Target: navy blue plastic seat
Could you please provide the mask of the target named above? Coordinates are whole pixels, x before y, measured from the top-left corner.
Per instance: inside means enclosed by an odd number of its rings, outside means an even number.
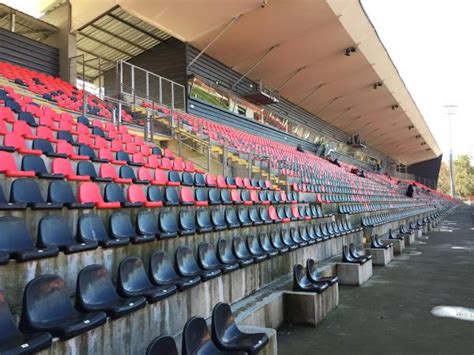
[[[291,237],[289,231],[286,229],[282,229],[280,232],[280,236],[282,241],[285,246],[289,247],[290,250],[294,250],[298,248],[299,246]]]
[[[54,247],[67,254],[96,249],[98,247],[98,243],[89,240],[87,243],[80,243],[76,241],[66,218],[60,215],[46,215],[40,220],[38,228],[38,239],[37,243],[38,247],[43,248]]]
[[[62,203],[51,202],[46,202],[42,197],[38,183],[35,180],[26,178],[20,178],[13,181],[11,185],[10,198],[10,202],[15,203],[26,203],[29,208],[36,209],[59,209],[63,207]]]
[[[293,291],[312,292],[320,294],[329,287],[328,283],[313,282],[307,277],[303,267],[301,264],[295,264],[293,270]]]
[[[129,239],[133,243],[141,243],[153,241],[156,237],[153,235],[139,235],[133,225],[129,214],[125,212],[121,211],[115,211],[110,217],[109,222],[110,230],[112,238],[117,239]]]
[[[239,268],[238,262],[224,264],[219,261],[216,254],[214,247],[211,243],[203,242],[198,245],[198,264],[201,269],[206,270],[221,270],[223,274],[230,272]]]
[[[158,223],[156,218],[154,214],[150,211],[143,210],[138,213],[136,217],[136,226],[138,234],[144,236],[151,236],[156,237],[160,231],[159,231],[158,227]]]
[[[131,159],[128,153],[127,153],[123,151],[117,151],[116,154],[116,160],[121,161],[125,161],[127,164],[132,165],[134,164]]]
[[[229,229],[230,228],[231,229],[240,227],[240,224],[236,210],[232,207],[226,207],[225,212],[225,221]]]
[[[86,116],[82,115],[81,115],[77,117],[77,123],[79,123],[83,124],[88,127],[91,128],[92,126],[91,122],[89,120]]]
[[[160,187],[153,185],[152,185],[147,188],[147,197],[148,201],[153,202],[164,202],[164,199],[162,191]]]
[[[207,209],[201,208],[196,210],[196,220],[197,232],[199,233],[203,233],[210,232],[213,230],[213,226],[211,221],[209,212]]]
[[[164,286],[176,285],[179,291],[183,291],[197,285],[201,282],[200,276],[181,277],[177,273],[167,253],[162,251],[156,251],[151,255],[149,265],[149,273],[151,280],[155,285]]]
[[[22,157],[21,169],[24,171],[34,171],[36,176],[40,178],[51,179],[64,179],[64,174],[52,174],[48,172],[45,164],[43,160],[40,156],[34,155],[26,155]]]
[[[194,176],[194,186],[199,187],[205,187],[206,185],[206,183],[204,175],[200,173],[195,173]]]
[[[106,136],[104,131],[99,127],[92,127],[92,131],[91,133],[92,135],[96,135],[101,137],[105,139],[107,139],[107,136]]]
[[[89,161],[80,161],[77,165],[77,175],[82,176],[89,176],[93,181],[102,182],[111,182],[113,178],[107,177],[99,177],[97,173],[93,164]]]
[[[34,139],[32,145],[32,149],[39,150],[41,150],[43,154],[49,157],[58,157],[67,158],[67,155],[63,153],[56,153],[53,148],[51,142],[46,139],[40,138],[36,138],[38,139]]]
[[[183,172],[181,175],[181,185],[186,186],[193,186],[194,184],[194,177],[192,173],[188,172]]]
[[[178,206],[180,201],[179,200],[179,195],[177,189],[174,187],[169,186],[164,188],[165,192],[164,193],[164,205],[167,206]]]
[[[107,232],[101,219],[98,215],[90,213],[91,214],[84,214],[79,217],[78,226],[78,235],[81,241],[86,243],[89,242],[97,242],[101,246],[105,248],[112,247],[123,246],[129,243],[129,238],[111,239]]]
[[[205,188],[195,188],[194,194],[195,200],[195,204],[199,206],[200,205],[208,205],[208,194]]]
[[[29,126],[33,127],[37,127],[38,125],[35,120],[32,114],[33,113],[21,111],[18,115],[18,120],[26,122]]]
[[[227,225],[225,219],[223,211],[219,208],[216,207],[211,209],[211,221],[213,225],[213,227],[215,231],[220,231],[226,229],[227,229]]]
[[[23,203],[19,202],[16,203],[10,202],[7,200],[3,190],[3,188],[0,184],[0,210],[22,210],[27,208],[27,203]]]
[[[74,194],[72,187],[70,183],[66,181],[57,181],[53,181],[49,184],[48,189],[48,194],[47,203],[57,203],[65,206],[70,209],[87,209],[94,208],[94,203],[82,203],[78,202]]]
[[[239,221],[242,227],[248,226],[252,225],[252,221],[250,220],[248,208],[241,206],[238,210],[238,215]]]
[[[168,171],[168,181],[174,184],[180,184],[181,182],[181,176],[179,172],[173,170],[169,170],[171,171]]]
[[[231,194],[229,190],[227,189],[220,189],[220,196],[221,204],[226,205],[232,205],[233,203],[231,198]]]
[[[212,317],[212,339],[215,345],[222,351],[243,351],[247,354],[254,355],[261,351],[269,341],[268,336],[264,333],[245,333],[240,330],[236,324],[230,305],[223,303],[217,303],[213,310]]]
[[[58,248],[53,246],[44,248],[36,248],[33,243],[26,224],[26,221],[22,218],[10,216],[2,216],[0,219],[0,252],[4,254],[9,254],[10,258],[15,259],[20,262],[33,260],[50,257],[57,256],[59,252]]]
[[[119,177],[125,179],[130,179],[136,184],[149,184],[150,182],[151,181],[145,180],[141,180],[137,178],[135,173],[133,169],[129,166],[125,165],[120,167],[119,172]]]
[[[316,263],[314,259],[308,258],[306,264],[306,270],[307,276],[310,281],[314,283],[320,282],[322,283],[326,283],[330,286],[331,286],[338,282],[338,277],[336,276],[321,276],[320,272],[318,271]]]
[[[208,200],[210,205],[220,205],[221,203],[221,198],[219,189],[215,188],[211,188],[209,189],[208,190]]]
[[[89,312],[104,311],[110,318],[115,319],[126,315],[146,306],[146,301],[144,297],[139,297],[125,298],[120,296],[115,289],[108,271],[105,267],[95,264],[87,266],[80,271],[77,278],[76,295],[76,307],[84,312]]]
[[[70,132],[63,130],[59,130],[57,133],[57,139],[66,141],[70,144],[72,145],[76,145],[76,143],[74,139],[72,134]]]
[[[273,221],[270,217],[268,212],[268,208],[265,206],[260,206],[258,210],[260,220],[262,220],[264,224],[272,224],[273,222]]]
[[[165,239],[169,238],[176,237],[178,233],[178,228],[175,215],[172,211],[168,210],[161,210],[159,215],[158,222],[158,239]]]
[[[260,217],[260,216],[256,206],[253,206],[249,208],[248,212],[250,221],[255,225],[260,225],[264,223]]]
[[[117,288],[119,293],[124,297],[136,297],[141,296],[146,298],[149,303],[154,303],[170,296],[177,292],[177,288],[175,285],[161,286],[153,285],[146,272],[142,260],[137,257],[126,257],[119,264],[117,280]]]
[[[28,283],[23,294],[23,301],[20,325],[20,330],[27,333],[36,332],[48,332],[64,341],[102,325],[106,323],[106,314],[103,312],[82,313],[75,309],[70,300],[69,291],[63,279],[56,275],[47,274],[37,277]]]
[[[300,246],[301,247],[307,246],[308,244],[308,242],[307,242],[302,239],[298,229],[294,227],[291,227],[290,230],[290,236],[294,243]]]
[[[248,249],[246,244],[242,238],[235,235],[232,239],[232,248],[233,252],[237,259],[246,262],[248,265],[248,261],[251,260],[253,264],[253,262],[258,262],[263,260],[262,258],[254,257],[251,255]]]
[[[179,235],[183,236],[195,234],[196,232],[197,227],[196,226],[194,213],[190,210],[184,209],[179,210],[178,222],[179,232],[178,230]]]
[[[271,242],[270,237],[266,234],[268,233],[260,233],[258,237],[258,241],[262,250],[270,257],[272,257],[276,256],[280,254],[279,250],[274,247]]]
[[[269,256],[261,247],[257,236],[253,235],[248,235],[246,239],[247,248],[250,253],[251,256],[258,262],[262,261],[268,258]]]
[[[124,207],[140,207],[144,204],[140,202],[128,202],[125,196],[125,194],[121,185],[119,184],[111,183],[107,183],[104,189],[104,198],[105,202],[120,202],[121,206]]]
[[[233,265],[236,263],[241,267],[254,263],[253,259],[239,260],[235,255],[233,251],[233,247],[231,242],[224,239],[220,239],[217,244],[216,253],[217,258],[219,262],[225,265]]]
[[[175,262],[177,269],[178,274],[183,277],[190,277],[199,276],[203,282],[217,277],[221,274],[221,270],[205,270],[201,269],[198,265],[191,249],[185,246],[181,246],[176,249],[175,254]]]
[[[52,342],[52,335],[46,332],[35,332],[31,334],[28,334],[20,332],[14,320],[4,293],[0,291],[0,353],[5,355],[22,354],[30,354],[38,352],[49,347]]]
[[[173,337],[166,335],[162,335],[152,340],[147,349],[145,355],[178,355],[178,351],[176,343]]]
[[[78,155],[87,156],[91,161],[101,163],[106,163],[109,161],[106,159],[101,159],[97,158],[97,156],[95,152],[92,148],[85,144],[79,144],[78,149]]]

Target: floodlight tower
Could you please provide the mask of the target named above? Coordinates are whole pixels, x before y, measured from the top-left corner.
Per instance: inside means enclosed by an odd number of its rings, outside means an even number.
[[[444,106],[447,110],[446,114],[448,118],[449,128],[449,132],[450,150],[449,154],[450,164],[450,172],[451,192],[451,196],[454,197],[455,195],[455,190],[454,169],[453,157],[452,140],[452,119],[451,117],[456,114],[452,111],[459,106],[456,105],[444,105]]]

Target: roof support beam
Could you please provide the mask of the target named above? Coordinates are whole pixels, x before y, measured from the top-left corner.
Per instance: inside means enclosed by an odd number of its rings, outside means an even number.
[[[333,103],[336,101],[341,98],[341,96],[337,96],[332,99],[315,114],[315,115],[319,117],[319,115]]]
[[[280,91],[281,90],[293,79],[303,70],[307,67],[305,66],[303,66],[294,71],[292,75],[279,86],[276,90]]]
[[[125,20],[114,14],[110,13],[108,13],[107,16],[111,17],[120,22],[132,28],[137,31],[150,37],[156,40],[161,43],[163,40],[151,33],[145,30],[144,30],[138,26]]]
[[[84,33],[79,33],[79,35],[89,39],[98,43],[111,49],[129,57],[133,57],[134,55],[123,50],[115,47],[107,43],[93,37]]]
[[[94,24],[91,24],[90,26],[95,29],[102,32],[107,34],[118,39],[123,42],[127,43],[129,45],[137,48],[143,51],[145,51],[148,49],[144,47],[123,37],[110,31],[98,26]]]
[[[80,48],[82,47],[77,46],[77,49],[82,52],[86,54],[88,54],[97,58],[100,58],[96,54],[87,50]],[[115,60],[109,59],[101,56],[100,59],[115,64],[116,62]]]
[[[241,14],[237,15],[239,16],[235,16],[231,18],[231,19],[219,33],[201,50],[193,59],[187,66],[187,70],[188,69],[207,51],[220,37],[222,37],[225,32],[243,15]]]
[[[233,89],[249,74],[275,49],[276,48],[280,46],[277,44],[269,48],[246,72],[233,84],[231,88]]]

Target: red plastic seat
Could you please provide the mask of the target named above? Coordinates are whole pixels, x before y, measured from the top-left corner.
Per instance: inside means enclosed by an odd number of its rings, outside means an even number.
[[[9,133],[5,135],[5,136],[3,145],[6,146],[15,148],[18,152],[22,154],[41,155],[43,151],[39,150],[31,149],[27,148],[24,140],[23,137],[18,134],[13,133]]]
[[[5,135],[9,132],[5,123],[5,121],[0,119],[0,135]]]
[[[152,168],[159,168],[161,165],[161,157],[157,155],[151,155],[149,156],[148,157],[148,163],[147,165]]]
[[[73,146],[66,141],[64,140],[59,140],[57,144],[57,152],[59,153],[66,154],[70,159],[75,160],[87,160],[91,159],[88,156],[78,155],[75,152]]]
[[[174,159],[174,155],[172,151],[168,148],[165,148],[164,151],[164,157],[168,158],[169,159]]]
[[[75,130],[78,135],[90,135],[90,128],[85,125],[81,123],[77,123],[76,126],[76,130]]]
[[[158,201],[152,202],[147,200],[144,192],[142,186],[133,184],[128,187],[127,194],[128,201],[134,203],[142,203],[146,207],[159,207],[163,206],[163,202],[162,201]]]
[[[139,168],[137,173],[139,181],[140,180],[150,181],[150,184],[155,185],[165,185],[161,182],[163,181],[156,181],[154,180],[149,168],[145,166],[143,166]]]
[[[105,178],[111,178],[115,183],[126,184],[130,184],[132,183],[132,179],[128,178],[120,178],[117,173],[114,166],[109,163],[105,163],[100,165],[99,172],[99,176]]]
[[[206,177],[206,185],[210,187],[215,187],[217,184],[216,178],[215,176],[211,174],[207,174]]]
[[[123,150],[123,145],[122,141],[118,140],[113,140],[111,146],[111,151],[115,152]]]
[[[227,188],[228,186],[225,180],[224,176],[220,175],[218,175],[216,180],[217,184],[217,187],[220,188]]]
[[[132,157],[132,162],[136,164],[138,164],[145,165],[146,163],[144,158],[141,153],[134,153]]]
[[[121,207],[120,202],[104,202],[103,198],[101,194],[99,186],[93,182],[84,182],[80,184],[78,191],[78,199],[80,203],[95,203],[96,207],[100,209],[117,209]]]
[[[191,189],[187,187],[182,187],[180,191],[180,196],[179,194],[180,199],[180,203],[183,205],[194,205],[195,202],[194,195]]]
[[[107,148],[101,148],[100,150],[99,148],[98,158],[101,159],[105,159],[107,160],[111,163],[117,165],[126,165],[126,163],[125,161],[117,160],[115,159],[113,154],[112,151]]]
[[[242,204],[241,193],[241,191],[236,189],[232,189],[231,192],[231,199],[234,204]]]
[[[13,111],[8,107],[0,107],[0,120],[4,120],[10,123],[12,123],[15,121],[15,117]]]
[[[270,218],[274,221],[280,221],[280,219],[277,214],[276,209],[274,206],[269,206],[268,209],[268,214]]]
[[[24,121],[16,120],[13,124],[12,132],[17,134],[25,138],[32,139],[36,138],[36,137],[32,132],[31,127]]]
[[[152,150],[150,146],[147,144],[141,144],[140,147],[140,151],[143,156],[148,156],[152,154]]]
[[[251,190],[255,189],[251,184],[250,179],[248,178],[244,178],[243,181],[244,188]]]
[[[250,195],[251,201],[255,204],[260,204],[261,202],[258,195],[256,190],[252,190],[250,191]]]
[[[287,203],[289,202],[287,198],[286,192],[285,191],[281,191],[280,198],[281,198],[281,202],[283,203]]]
[[[235,183],[237,187],[238,188],[240,189],[245,188],[244,185],[243,181],[241,177],[235,177]]]
[[[184,171],[185,165],[183,160],[181,159],[175,159],[173,162],[173,170],[178,171]]]
[[[173,166],[172,167],[172,163],[167,157],[166,159],[165,157],[161,159],[161,168],[167,170],[171,170]]]
[[[41,138],[49,140],[51,142],[57,142],[58,140],[54,137],[53,132],[49,127],[45,126],[38,126],[36,130],[36,136],[39,138]]]
[[[93,136],[94,140],[94,143],[93,148],[98,149],[108,149],[108,141],[102,137],[100,136],[95,135]]]
[[[55,158],[52,162],[51,172],[54,174],[63,174],[67,180],[74,181],[89,181],[91,177],[87,176],[80,176],[75,174],[70,161],[68,159],[64,158]]]
[[[0,151],[0,172],[4,174],[7,177],[34,177],[36,176],[34,171],[24,171],[18,170],[15,159],[14,155],[11,153]]]

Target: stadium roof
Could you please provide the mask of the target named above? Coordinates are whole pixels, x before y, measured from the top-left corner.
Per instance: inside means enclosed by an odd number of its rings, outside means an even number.
[[[152,2],[144,0],[106,0],[97,5],[97,1],[85,0],[74,0],[73,5],[73,21],[77,29],[90,22],[99,12],[105,12],[117,4],[128,13],[199,49],[207,48],[206,53],[253,80],[261,80],[268,86],[279,91],[281,95],[312,113],[350,134],[359,134],[366,143],[406,165],[440,156],[441,152],[427,125],[366,14],[359,0],[335,0],[317,1],[289,0],[242,0],[236,1],[208,0],[196,1],[156,0]],[[357,51],[345,56],[345,49],[355,47]]]

